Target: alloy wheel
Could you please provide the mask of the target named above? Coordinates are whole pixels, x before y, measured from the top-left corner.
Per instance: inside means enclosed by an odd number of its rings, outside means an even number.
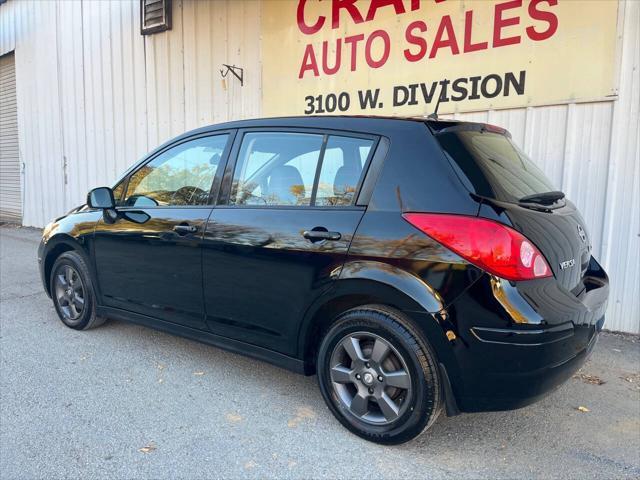
[[[57,303],[65,319],[72,323],[79,320],[85,308],[85,289],[81,278],[77,271],[71,266],[64,264],[56,272],[54,279],[55,295]]]
[[[395,421],[403,415],[411,401],[412,391],[411,377],[407,364],[396,348],[383,338],[370,332],[354,332],[344,337],[336,344],[331,355],[330,374],[331,382],[334,392],[350,413],[358,419],[367,423],[377,425],[387,425]]]

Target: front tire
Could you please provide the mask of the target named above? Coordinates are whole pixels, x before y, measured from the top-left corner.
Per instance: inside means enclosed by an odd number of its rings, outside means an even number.
[[[59,256],[52,267],[50,279],[50,291],[57,314],[65,325],[76,330],[86,330],[101,325],[107,319],[96,315],[96,301],[95,292],[86,262],[78,252],[68,251]]]
[[[368,305],[349,310],[338,317],[324,337],[320,346],[317,361],[318,380],[321,392],[329,408],[339,421],[352,432],[370,441],[385,444],[399,444],[413,439],[432,425],[441,411],[441,388],[436,358],[427,340],[421,335],[408,318],[396,310],[380,305]]]

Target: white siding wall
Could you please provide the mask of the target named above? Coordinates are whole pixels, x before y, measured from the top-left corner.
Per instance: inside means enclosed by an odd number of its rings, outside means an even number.
[[[17,120],[17,97],[15,87],[15,66],[13,53],[0,56],[0,221],[21,222],[22,206],[21,181]]]
[[[260,1],[225,0],[210,2],[174,0],[172,31],[144,37],[139,34],[139,2],[38,2],[11,0],[0,6],[0,55],[15,49],[21,159],[24,163],[24,225],[43,226],[52,218],[83,202],[87,189],[112,182],[128,166],[147,151],[171,137],[200,125],[261,115]],[[607,325],[609,329],[640,333],[640,96],[638,63],[640,56],[640,2],[621,0],[619,90],[618,101],[528,108],[457,115],[507,127],[517,141],[582,210],[593,238],[595,253],[610,273],[612,289]],[[224,89],[219,72],[222,62],[245,67],[245,87],[229,76]]]
[[[640,2],[632,0],[625,3],[624,27],[623,27],[619,93],[619,100],[613,104],[612,129],[608,136],[610,147],[608,159],[605,211],[602,233],[601,260],[608,270],[612,280],[613,289],[608,312],[610,329],[640,333]]]
[[[173,0],[173,30],[149,36],[140,35],[139,2],[99,2],[91,1],[47,2],[23,0],[11,0],[0,6],[0,55],[15,49],[21,158],[25,164],[23,224],[42,227],[51,219],[84,202],[87,189],[113,182],[119,174],[146,152],[176,135],[197,126],[259,115],[261,99],[260,28],[260,5],[258,1],[221,0],[206,2]],[[219,71],[224,63],[245,67],[244,87],[230,77],[224,89]]]

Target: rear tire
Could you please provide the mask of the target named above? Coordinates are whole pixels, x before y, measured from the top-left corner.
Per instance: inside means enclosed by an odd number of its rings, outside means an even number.
[[[317,361],[318,380],[321,392],[329,408],[339,421],[352,432],[370,441],[385,444],[399,444],[413,439],[431,426],[439,415],[442,405],[441,383],[435,354],[428,342],[405,315],[391,308],[381,305],[367,305],[349,310],[340,315],[327,332],[320,345]]]
[[[65,325],[76,330],[86,330],[103,324],[107,318],[96,316],[96,301],[95,292],[86,262],[78,252],[69,251],[60,255],[55,261],[51,271],[50,282],[50,292],[58,316]]]

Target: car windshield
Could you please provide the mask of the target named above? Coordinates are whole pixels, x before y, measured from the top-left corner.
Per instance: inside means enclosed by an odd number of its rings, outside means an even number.
[[[507,134],[488,130],[484,128],[466,128],[455,127],[442,130],[435,136],[455,169],[466,177],[467,184],[473,192],[484,197],[515,203],[527,197],[534,198],[540,195],[557,190],[538,167],[518,148]]]

